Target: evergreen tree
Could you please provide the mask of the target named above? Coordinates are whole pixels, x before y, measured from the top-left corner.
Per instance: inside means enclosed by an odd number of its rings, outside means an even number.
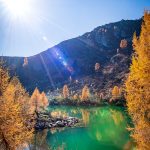
[[[127,80],[125,84],[126,86],[126,95],[128,110],[130,115],[131,115],[133,122],[135,126],[133,131],[132,134],[133,137],[137,143],[138,149],[144,150],[148,150],[150,147],[150,121],[149,123],[150,117],[150,12],[145,12],[144,16],[144,20],[142,24],[140,36],[138,38],[135,33],[133,39],[133,47],[135,51],[135,52],[132,58],[132,63],[130,67],[130,73]]]

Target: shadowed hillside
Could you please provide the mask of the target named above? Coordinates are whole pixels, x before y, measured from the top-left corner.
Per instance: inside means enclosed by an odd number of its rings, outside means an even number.
[[[132,52],[132,37],[135,30],[138,36],[139,35],[141,24],[141,19],[139,20],[122,20],[118,22],[114,23],[107,24],[96,28],[92,31],[73,39],[67,40],[39,54],[24,59],[23,57],[3,57],[6,61],[12,75],[17,75],[27,90],[31,92],[37,86],[40,90],[44,90],[55,89],[62,86],[65,82],[67,82],[70,76],[74,79],[78,79],[82,83],[81,86],[86,83],[90,85],[96,83],[97,83],[97,87],[93,89],[102,90],[106,88],[110,89],[113,85],[117,85],[121,84],[125,76],[128,71],[131,56]],[[95,73],[94,67],[96,62],[100,64],[100,70]],[[121,43],[121,39],[127,42],[125,43]]]

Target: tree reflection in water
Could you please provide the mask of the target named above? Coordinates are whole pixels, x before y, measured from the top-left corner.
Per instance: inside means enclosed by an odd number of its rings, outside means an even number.
[[[50,112],[54,112],[53,115],[58,115],[63,114],[74,117],[78,117],[82,121],[81,126],[76,127],[72,128],[68,128],[52,129],[48,130],[48,134],[44,129],[43,133],[38,133],[42,135],[37,135],[37,140],[36,144],[37,149],[35,150],[64,150],[62,149],[69,150],[85,150],[83,149],[89,150],[93,149],[96,150],[103,149],[107,150],[126,149],[132,149],[133,145],[132,141],[129,136],[129,132],[126,130],[127,124],[129,120],[127,115],[122,108],[114,107],[95,107],[91,108],[79,107],[72,107],[62,106],[60,107],[52,107],[50,108]]]
[[[85,126],[87,126],[89,122],[89,118],[90,114],[87,110],[81,110],[82,115],[82,119]]]

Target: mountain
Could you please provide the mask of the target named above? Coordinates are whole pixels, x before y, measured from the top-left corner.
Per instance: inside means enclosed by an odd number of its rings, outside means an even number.
[[[142,20],[143,19],[137,20],[122,20],[118,22],[112,23],[97,27],[92,32],[88,32],[81,36],[61,42],[61,43],[38,54],[27,58],[21,57],[3,57],[9,67],[11,75],[17,75],[26,89],[31,93],[36,86],[41,90],[47,91],[50,89],[55,89],[62,86],[65,83],[67,83],[70,76],[74,80],[79,80],[82,86],[86,83],[90,86],[94,85],[93,89],[102,90],[108,88],[112,88],[112,86],[117,85],[123,84],[123,81],[129,70],[129,66],[131,61],[132,47],[132,41],[133,33],[136,32],[139,36]],[[100,71],[95,73],[94,67],[96,62],[100,64]],[[122,45],[120,43],[122,39]]]

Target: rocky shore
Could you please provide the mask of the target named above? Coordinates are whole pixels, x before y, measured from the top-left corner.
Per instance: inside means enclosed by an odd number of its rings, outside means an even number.
[[[35,125],[35,129],[38,130],[48,129],[52,128],[63,127],[71,127],[78,123],[79,123],[79,119],[74,117],[65,117],[67,118],[57,117],[55,118],[51,116],[48,114],[44,113],[40,113],[39,115],[38,113],[37,121]]]
[[[55,99],[51,101],[50,101],[49,105],[52,106],[59,105],[63,105],[68,106],[66,105],[71,106],[102,106],[108,104],[106,101],[101,103],[99,102],[87,100],[88,101],[77,101],[69,99],[65,99],[61,101],[59,101]]]
[[[59,101],[56,99],[53,100],[49,102],[49,105],[52,106],[62,105],[67,106],[97,106],[95,107],[102,106],[112,105],[119,106],[126,106],[126,102],[125,99],[121,98],[123,99],[111,100],[102,100],[98,102],[89,100],[85,101],[77,101],[69,99],[65,99],[61,101]]]

